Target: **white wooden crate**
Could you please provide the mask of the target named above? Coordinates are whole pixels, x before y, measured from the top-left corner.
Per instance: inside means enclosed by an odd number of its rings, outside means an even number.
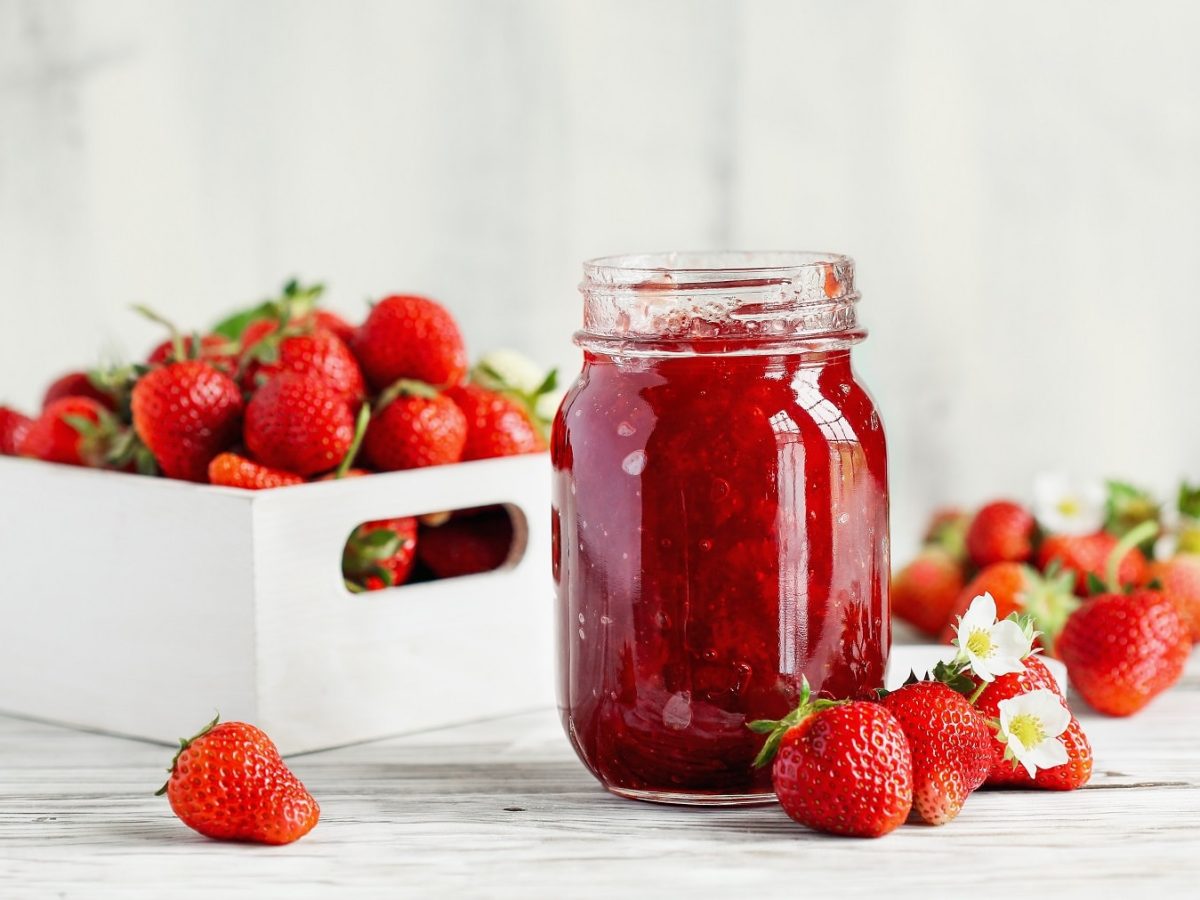
[[[553,704],[552,594],[549,554],[549,464],[545,453],[253,492],[0,457],[0,711],[167,742],[191,734],[218,709],[224,719],[248,720],[264,728],[287,754]],[[495,572],[352,596],[345,590],[340,573],[341,550],[353,527],[367,520],[493,504],[517,507],[516,562]]]

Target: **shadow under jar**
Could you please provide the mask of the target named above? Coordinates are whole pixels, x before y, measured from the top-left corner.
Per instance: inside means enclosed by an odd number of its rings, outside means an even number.
[[[888,647],[888,512],[885,438],[876,407],[850,366],[850,348],[866,336],[857,323],[852,259],[837,254],[789,253],[677,253],[596,259],[584,265],[584,326],[575,339],[585,352],[582,372],[559,408],[553,431],[553,571],[557,594],[560,705],[566,732],[583,763],[610,792],[643,800],[710,805],[763,802],[773,799],[769,770],[751,765],[764,740],[746,727],[753,719],[780,718],[796,705],[803,676],[824,697],[862,696],[881,686]]]

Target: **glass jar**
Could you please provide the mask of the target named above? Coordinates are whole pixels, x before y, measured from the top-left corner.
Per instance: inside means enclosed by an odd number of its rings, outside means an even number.
[[[889,572],[886,455],[883,429],[871,398],[850,367],[850,347],[866,336],[857,323],[853,261],[843,255],[800,253],[647,254],[594,260],[584,265],[584,326],[575,339],[584,351],[583,369],[558,410],[553,432],[553,571],[557,594],[560,706],[566,732],[583,763],[611,792],[638,799],[697,804],[736,804],[772,800],[769,770],[751,766],[764,738],[745,727],[753,719],[781,717],[795,706],[802,676],[825,697],[862,696],[881,686],[890,638],[887,598]]]

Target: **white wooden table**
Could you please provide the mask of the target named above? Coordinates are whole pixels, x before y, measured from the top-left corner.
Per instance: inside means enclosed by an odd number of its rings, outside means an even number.
[[[677,895],[727,897],[919,896],[1105,896],[1152,887],[1161,896],[1200,895],[1200,653],[1184,682],[1134,719],[1119,720],[1084,714],[1096,755],[1096,772],[1088,788],[1073,793],[981,792],[973,796],[956,822],[941,828],[906,826],[878,842],[841,839],[806,832],[775,807],[699,810],[635,803],[605,794],[575,760],[550,709],[299,757],[291,765],[322,803],[322,821],[311,835],[290,847],[272,848],[211,842],[185,828],[154,793],[171,753],[164,747],[0,717],[0,897],[177,897],[372,896],[565,897]]]

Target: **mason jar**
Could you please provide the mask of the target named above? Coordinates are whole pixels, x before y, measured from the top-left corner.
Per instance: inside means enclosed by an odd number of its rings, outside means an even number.
[[[583,265],[582,371],[558,410],[553,431],[553,575],[556,584],[560,707],[565,730],[581,761],[609,791],[637,799],[696,804],[763,802],[772,798],[769,770],[751,765],[764,739],[746,728],[751,720],[780,718],[796,705],[802,677],[819,696],[861,698],[881,686],[890,641],[887,467],[883,426],[871,397],[851,367],[850,350],[866,336],[858,322],[853,260],[835,253],[674,253],[602,258]]]

